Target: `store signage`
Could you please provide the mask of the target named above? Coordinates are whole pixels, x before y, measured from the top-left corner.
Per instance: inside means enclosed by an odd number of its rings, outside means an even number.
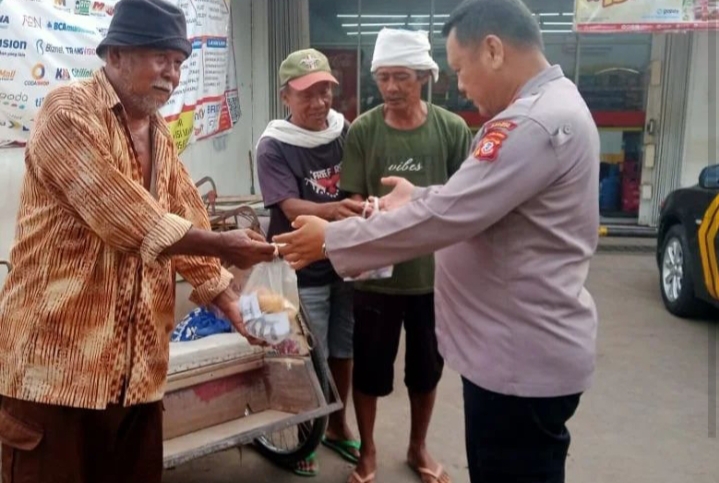
[[[89,78],[103,65],[96,53],[96,46],[107,33],[117,0],[0,0],[0,120],[11,119],[24,129],[12,129],[9,124],[0,125],[0,147],[22,145],[27,142],[43,99],[52,90],[71,82]],[[187,31],[192,44],[192,54],[183,65],[180,83],[169,101],[160,111],[167,121],[179,152],[191,143],[230,130],[237,122],[241,114],[232,48],[229,3],[225,0],[169,0],[184,9],[187,22]],[[203,112],[199,120],[195,112]]]
[[[688,31],[695,30],[719,30],[719,0],[575,0],[575,26],[577,31],[582,32],[607,33],[630,32]]]

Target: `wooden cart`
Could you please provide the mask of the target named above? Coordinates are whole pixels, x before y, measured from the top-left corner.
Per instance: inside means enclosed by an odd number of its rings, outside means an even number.
[[[253,443],[259,451],[279,464],[291,465],[308,456],[317,448],[325,432],[328,415],[342,407],[324,359],[318,348],[314,348],[305,356],[274,355],[265,350],[251,346],[239,333],[213,335],[196,341],[171,343],[167,389],[164,401],[164,464],[166,468],[174,467],[190,460],[233,447]],[[304,310],[300,310],[299,319],[304,318]]]
[[[326,428],[328,415],[342,406],[321,349],[313,343],[306,312],[300,307],[298,321],[308,337],[310,352],[303,356],[282,356],[250,345],[237,333],[212,336],[197,341],[171,343],[167,391],[164,400],[164,464],[167,469],[193,459],[230,448],[252,443],[260,453],[282,465],[292,465],[310,455],[320,443]],[[261,198],[257,196],[219,197],[212,178],[203,178],[196,183],[205,202],[213,231],[224,231],[241,228],[250,228],[263,233],[263,225],[256,213],[261,209]],[[176,316],[177,321],[195,307],[187,300],[192,287],[178,278]],[[209,186],[209,190],[202,195],[203,186]]]

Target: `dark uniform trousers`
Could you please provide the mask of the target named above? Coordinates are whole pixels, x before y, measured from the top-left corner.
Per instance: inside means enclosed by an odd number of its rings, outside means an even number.
[[[565,483],[565,464],[571,439],[566,423],[574,415],[580,400],[580,394],[547,398],[528,398],[503,395],[486,390],[463,378],[464,392],[466,448],[471,483]]]
[[[2,397],[0,409],[0,439],[2,443],[2,483],[162,483],[162,402],[127,407],[111,406],[104,410],[91,410],[41,404]]]

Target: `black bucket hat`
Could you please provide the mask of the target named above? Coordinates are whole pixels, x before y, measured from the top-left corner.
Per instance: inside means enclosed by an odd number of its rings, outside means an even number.
[[[96,49],[97,55],[102,56],[108,46],[145,47],[159,49],[177,50],[183,52],[187,58],[192,54],[192,44],[187,38],[187,29],[185,16],[182,10],[164,0],[120,0],[117,4],[106,36]]]

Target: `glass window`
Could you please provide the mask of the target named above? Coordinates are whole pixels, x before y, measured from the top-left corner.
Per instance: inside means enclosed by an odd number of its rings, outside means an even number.
[[[577,37],[572,31],[574,0],[535,0],[525,2],[535,16],[540,25],[545,46],[545,53],[550,63],[560,65],[567,77],[573,79],[575,74]],[[478,113],[475,107],[458,92],[456,77],[447,64],[445,40],[441,35],[441,29],[443,21],[460,2],[453,0],[435,0],[435,29],[436,34],[433,39],[433,55],[440,67],[441,72],[439,81],[432,88],[432,102],[442,106],[460,115],[474,131],[479,129],[484,121]]]
[[[639,185],[647,79],[651,48],[651,36],[640,34],[609,35],[605,34],[574,34],[572,25],[574,0],[524,0],[541,27],[548,62],[561,66],[566,76],[576,82],[600,129],[603,184],[601,202],[603,214],[636,214],[639,201]],[[474,131],[479,129],[484,121],[475,108],[458,90],[456,77],[447,64],[445,41],[441,34],[444,21],[462,0],[360,0],[309,0],[311,44],[327,54],[340,85],[335,98],[335,107],[351,121],[359,114],[381,103],[382,99],[370,72],[377,32],[384,26],[429,31],[434,58],[440,69],[439,80],[428,85],[425,98],[460,115]]]
[[[612,35],[608,34],[582,34],[579,38],[579,90],[591,110],[599,129],[601,144],[601,186],[600,207],[603,217],[636,217],[640,199],[641,160],[643,148],[643,134],[649,66],[651,53],[651,35],[643,34]]]
[[[580,58],[579,89],[592,111],[644,111],[647,75],[651,51],[651,35],[634,34],[614,35],[580,35]]]
[[[350,122],[356,118],[359,112],[357,97],[361,59],[358,58],[358,36],[348,35],[348,30],[341,24],[350,23],[356,18],[358,13],[358,2],[346,0],[341,2],[333,0],[311,0],[309,4],[310,14],[310,38],[312,47],[317,49],[327,55],[334,74],[340,84],[335,93],[333,107],[344,115]]]

